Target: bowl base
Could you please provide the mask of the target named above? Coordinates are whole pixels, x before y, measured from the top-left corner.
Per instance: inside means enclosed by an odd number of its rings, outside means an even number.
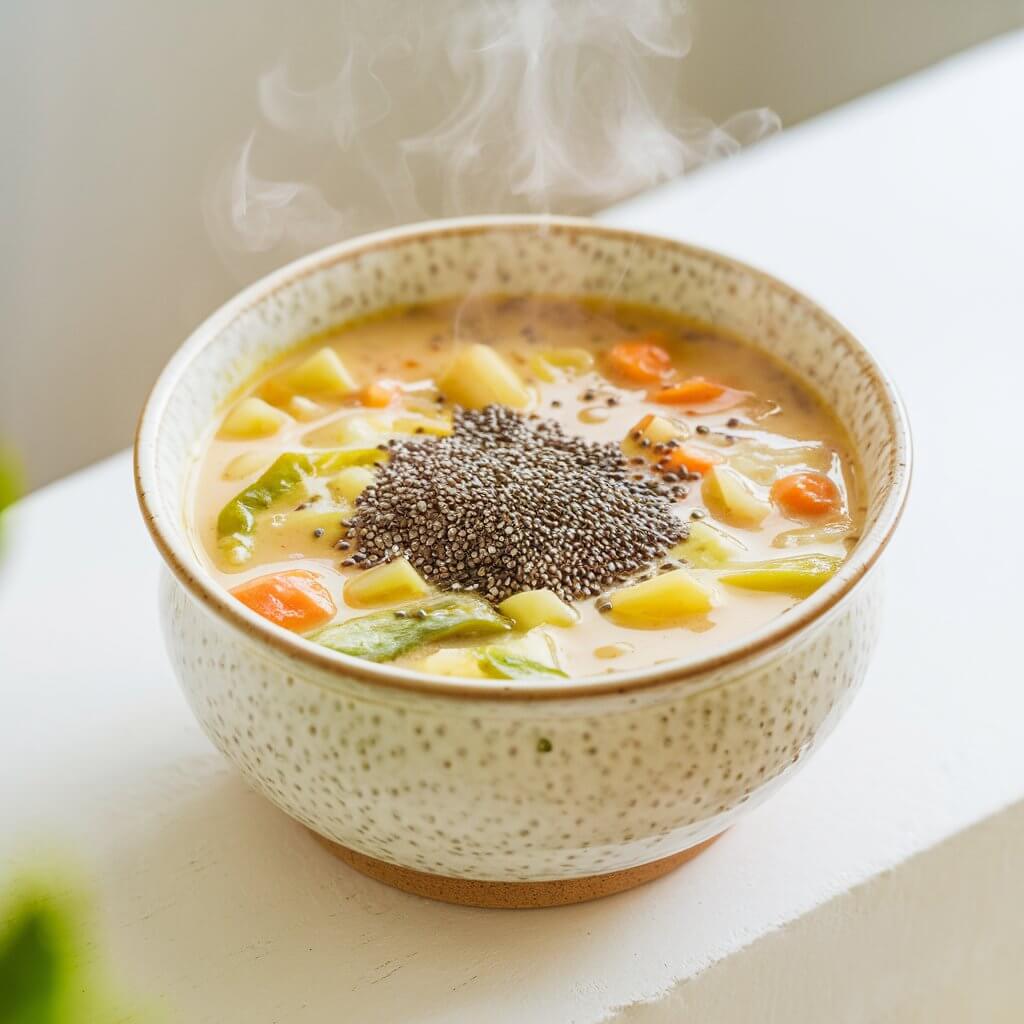
[[[542,908],[586,902],[628,890],[663,876],[698,855],[720,837],[721,833],[683,851],[649,863],[609,873],[575,878],[529,882],[512,882],[465,879],[431,874],[385,862],[360,853],[314,833],[315,838],[344,863],[370,878],[412,894],[453,904],[487,908]]]

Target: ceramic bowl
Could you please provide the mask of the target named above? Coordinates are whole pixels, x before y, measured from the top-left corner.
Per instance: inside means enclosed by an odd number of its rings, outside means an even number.
[[[167,646],[190,705],[208,736],[258,790],[362,871],[428,896],[491,905],[535,905],[574,901],[622,889],[668,870],[718,835],[789,777],[831,730],[865,675],[878,624],[878,578],[872,569],[897,524],[909,482],[909,441],[905,415],[889,381],[860,343],[811,301],[774,279],[724,256],[674,241],[569,219],[487,217],[412,226],[340,244],[293,263],[250,287],[210,317],[185,343],[160,376],[142,416],[135,452],[140,508],[168,568],[161,596]],[[697,660],[626,673],[538,684],[431,677],[338,655],[266,622],[222,591],[204,570],[187,535],[183,517],[190,468],[207,430],[227,400],[259,366],[314,332],[382,308],[476,291],[609,295],[685,313],[750,338],[780,357],[824,397],[848,429],[862,466],[867,524],[851,556],[829,584],[771,624]]]

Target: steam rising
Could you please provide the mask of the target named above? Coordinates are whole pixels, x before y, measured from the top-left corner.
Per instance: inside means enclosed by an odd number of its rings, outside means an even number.
[[[345,29],[340,66],[331,81],[307,91],[293,85],[287,61],[263,75],[257,88],[261,122],[213,181],[205,211],[211,235],[227,260],[240,253],[273,253],[278,260],[363,231],[432,216],[492,212],[587,212],[726,155],[778,129],[778,118],[768,110],[747,111],[719,125],[682,107],[673,89],[665,88],[691,47],[690,20],[683,0],[432,0],[430,4],[346,4],[352,23]],[[271,155],[286,152],[297,164],[283,178],[257,173],[262,141]],[[375,26],[372,39],[358,27]]]

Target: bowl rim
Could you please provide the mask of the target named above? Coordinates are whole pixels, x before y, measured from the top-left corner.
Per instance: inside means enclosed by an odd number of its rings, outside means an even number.
[[[727,667],[772,652],[790,638],[814,625],[846,597],[878,560],[899,522],[906,504],[912,469],[912,442],[905,407],[891,379],[859,339],[809,297],[762,270],[713,250],[657,234],[606,225],[587,218],[540,215],[484,215],[427,221],[392,228],[336,243],[289,263],[254,282],[218,308],[193,331],[164,366],[143,406],[135,437],[133,464],[137,500],[148,530],[167,567],[188,592],[216,616],[251,639],[327,674],[376,686],[446,697],[526,701],[583,698],[701,680]],[[173,390],[195,357],[234,321],[269,296],[296,281],[356,255],[420,239],[503,231],[534,231],[542,228],[562,232],[576,232],[681,252],[759,280],[805,309],[834,333],[835,343],[844,344],[861,372],[872,378],[886,400],[886,413],[893,444],[893,481],[875,521],[831,580],[784,615],[697,659],[668,662],[626,672],[573,678],[555,683],[518,683],[494,679],[456,679],[368,661],[321,648],[302,637],[265,620],[236,600],[207,573],[192,550],[165,528],[160,508],[156,458],[163,415]]]

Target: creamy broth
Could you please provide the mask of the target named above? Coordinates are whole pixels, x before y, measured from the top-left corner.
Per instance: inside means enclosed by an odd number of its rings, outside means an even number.
[[[683,524],[719,527],[731,542],[729,563],[712,567],[691,563],[684,555],[654,558],[649,571],[681,567],[711,595],[712,607],[659,628],[639,628],[606,609],[607,594],[630,585],[631,579],[607,587],[607,593],[571,602],[580,619],[574,626],[538,626],[562,671],[574,678],[699,657],[785,613],[802,598],[795,593],[752,590],[721,582],[729,567],[810,554],[843,558],[857,538],[864,513],[849,441],[835,418],[807,387],[753,344],[658,311],[623,304],[552,298],[491,297],[407,308],[348,325],[314,340],[260,374],[237,401],[256,396],[284,414],[268,437],[227,437],[216,424],[197,464],[187,517],[197,552],[215,578],[227,589],[280,570],[309,569],[318,575],[337,608],[331,623],[377,612],[377,607],[349,607],[341,593],[347,581],[366,572],[357,565],[341,565],[359,551],[354,536],[317,525],[322,509],[329,522],[332,498],[317,479],[258,516],[252,555],[232,562],[218,538],[218,514],[284,452],[317,452],[342,422],[356,415],[376,423],[382,434],[357,440],[369,448],[396,434],[386,428],[404,415],[407,429],[451,417],[451,405],[437,384],[465,346],[482,342],[497,351],[529,392],[529,413],[557,421],[567,433],[621,446],[643,418],[651,413],[679,426],[683,444],[700,447],[741,479],[764,513],[759,522],[737,520],[709,491],[706,478],[681,481],[689,493],[671,500],[672,514]],[[634,339],[653,339],[672,357],[666,380],[706,379],[730,389],[723,400],[671,403],[655,401],[661,386],[624,378],[609,362],[614,345]],[[306,395],[282,382],[313,353],[325,347],[336,353],[359,389],[342,398]],[[819,472],[834,484],[837,509],[827,514],[797,515],[773,498],[773,480],[807,471]],[[389,409],[364,408],[362,388],[379,381],[395,382],[400,391]],[[438,645],[426,645],[399,656],[393,663],[420,669]],[[648,475],[649,448],[639,452],[630,447],[631,470]],[[581,350],[593,361],[559,366],[558,352]],[[471,647],[485,641],[468,636],[442,642],[444,648]],[[344,509],[334,517],[351,521]]]

